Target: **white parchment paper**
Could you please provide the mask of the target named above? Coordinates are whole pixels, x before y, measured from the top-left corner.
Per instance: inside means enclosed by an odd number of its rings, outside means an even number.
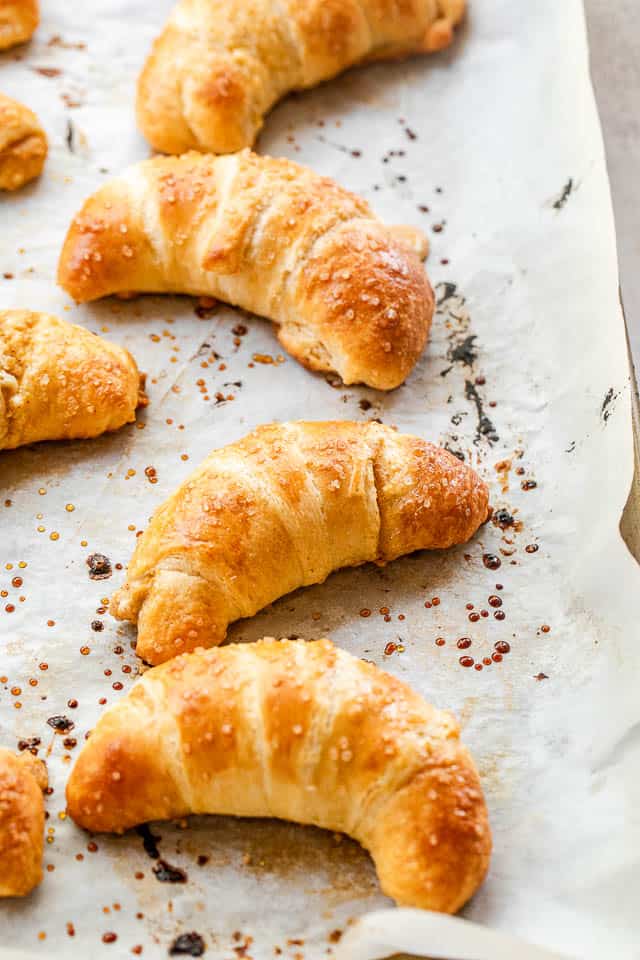
[[[465,915],[579,957],[640,958],[640,720],[637,653],[640,576],[617,531],[633,472],[628,369],[618,297],[615,242],[602,145],[589,79],[581,4],[576,0],[472,0],[470,18],[452,50],[436,57],[365,68],[281,104],[267,122],[257,149],[305,162],[365,195],[388,222],[422,225],[433,239],[429,271],[441,301],[428,350],[405,386],[388,395],[326,382],[284,355],[269,324],[222,307],[200,319],[188,298],[152,298],[75,307],[54,283],[58,252],[69,221],[84,198],[109,176],[149,153],[134,124],[135,77],[171,0],[95,0],[84,4],[47,0],[34,42],[0,58],[0,88],[36,108],[51,138],[51,154],[42,180],[0,203],[0,305],[53,311],[127,346],[149,376],[150,405],[136,426],[93,442],[43,445],[0,455],[0,672],[0,740],[8,746],[35,736],[51,775],[45,881],[32,896],[0,905],[0,944],[50,956],[127,956],[139,945],[145,957],[165,957],[176,935],[197,930],[212,957],[315,958],[331,954],[338,934],[354,917],[386,905],[367,856],[351,841],[288,824],[201,817],[184,825],[153,825],[161,857],[188,875],[186,884],[159,883],[138,835],[92,840],[64,818],[64,784],[85,732],[135,678],[134,631],[96,610],[121,581],[136,538],[152,511],[208,452],[267,420],[375,417],[448,445],[480,470],[492,485],[492,504],[515,517],[516,527],[485,526],[473,543],[444,554],[411,556],[380,570],[370,567],[335,574],[324,585],[294,594],[230,632],[235,641],[274,635],[328,636],[411,683],[435,704],[457,711],[483,776],[496,844],[490,876]],[[481,671],[461,667],[456,640],[465,635],[473,641],[466,653],[481,663],[502,640],[512,652]],[[96,551],[110,557],[115,573],[101,583],[89,580],[86,558]],[[66,735],[56,734],[46,720],[61,714],[75,725]],[[505,620],[495,619],[491,595],[502,597]],[[496,572],[483,565],[486,552],[502,559]],[[489,612],[472,623],[468,613]]]

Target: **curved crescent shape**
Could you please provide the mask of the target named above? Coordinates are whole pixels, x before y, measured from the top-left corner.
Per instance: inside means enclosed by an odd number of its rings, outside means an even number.
[[[29,40],[39,23],[39,7],[38,0],[3,0],[0,4],[0,51]]]
[[[455,718],[428,705],[406,685],[372,665],[335,648],[329,641],[264,641],[187,654],[144,674],[127,696],[104,713],[80,755],[67,786],[68,811],[76,822],[90,831],[123,831],[143,821],[182,817],[191,813],[213,813],[250,817],[274,817],[348,833],[372,854],[383,891],[399,903],[450,913],[462,907],[483,880],[489,861],[491,841],[486,808],[474,762],[460,741]]]
[[[132,357],[126,350],[99,337],[85,329],[44,313],[13,310],[0,312],[0,451],[39,441],[92,438],[134,421],[136,408],[148,402],[142,388],[143,380]]]
[[[137,654],[154,665],[196,647],[222,643],[229,623],[252,615],[276,599],[300,587],[321,582],[334,570],[371,561],[381,564],[419,549],[440,549],[468,540],[487,517],[488,489],[475,472],[445,450],[377,423],[329,422],[298,422],[262,426],[240,441],[213,452],[185,483],[156,511],[146,532],[138,539],[124,586],[111,597],[110,612],[117,618],[138,622]]]
[[[0,875],[0,897],[24,896],[41,882],[44,823],[44,805],[42,791],[47,785],[46,765],[27,752],[17,756],[7,749],[0,748],[0,861],[2,868]]]
[[[309,369],[338,372],[346,384],[361,381],[384,390],[396,387],[406,378],[424,348],[434,310],[433,292],[411,242],[382,225],[363,200],[299,164],[245,152],[220,158],[194,153],[178,158],[156,158],[133,167],[92,196],[72,223],[60,257],[58,281],[77,302],[121,292],[184,293],[214,297],[276,321],[281,344]]]
[[[24,105],[0,93],[0,190],[13,191],[40,175],[43,169],[47,154],[48,146],[46,135],[36,115]]]
[[[179,0],[153,48],[138,82],[137,113],[139,126],[152,145],[161,152],[177,154],[194,149],[226,154],[252,145],[270,108],[282,97],[293,90],[312,87],[363,61],[392,59],[438,50],[451,43],[454,27],[463,17],[466,0],[334,0]]]

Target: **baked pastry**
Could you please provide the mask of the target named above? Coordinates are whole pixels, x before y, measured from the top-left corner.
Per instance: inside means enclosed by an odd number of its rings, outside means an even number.
[[[383,891],[400,904],[453,913],[472,896],[487,872],[491,847],[487,813],[478,775],[470,755],[459,739],[459,728],[453,716],[435,709],[401,681],[323,640],[312,642],[265,639],[253,644],[241,644],[185,655],[145,673],[128,695],[103,714],[80,755],[67,786],[67,810],[77,824],[93,832],[121,832],[141,822],[209,813],[250,817],[275,817],[343,832],[357,839],[372,855]]]
[[[179,0],[154,46],[138,82],[137,111],[139,127],[156,150],[176,155],[192,148],[224,154],[252,145],[270,108],[288,92],[318,85],[354,65],[367,61],[392,59],[438,50],[452,42],[453,30],[464,14],[465,0],[325,0],[285,0],[276,4],[271,0]]]
[[[30,39],[39,23],[39,7],[38,0],[0,0],[0,50],[4,50]]]
[[[407,377],[424,348],[434,309],[433,293],[424,271],[404,232],[397,236],[377,219],[365,201],[299,164],[245,152],[220,158],[194,153],[179,158],[162,157],[143,162],[101,188],[85,204],[68,231],[59,264],[58,281],[75,300],[82,302],[123,291],[184,293],[210,296],[275,320],[282,345],[310,370],[337,371],[346,384],[361,381],[384,390],[396,387]]]
[[[44,810],[43,791],[47,786],[47,776],[45,764],[27,752],[17,755],[4,748],[0,748],[0,862],[2,866],[0,873],[0,897],[24,896],[41,882],[44,823]]]
[[[141,375],[128,351],[99,337],[85,329],[44,313],[12,310],[0,312],[0,451],[39,441],[90,438],[115,429],[135,420],[135,408],[146,403]]]
[[[250,616],[274,600],[299,587],[322,582],[334,570],[371,561],[382,564],[415,550],[444,548],[468,540],[487,517],[488,489],[475,472],[443,449],[375,422],[295,422],[262,426],[238,442],[215,451],[155,513],[146,531],[137,541],[125,584],[111,598],[110,611],[117,618],[138,622],[137,654],[153,665],[196,647],[222,643],[230,622]]]
[[[46,159],[48,146],[46,135],[33,111],[22,104],[0,93],[0,190],[14,191],[41,174]],[[0,18],[2,8],[0,4]]]

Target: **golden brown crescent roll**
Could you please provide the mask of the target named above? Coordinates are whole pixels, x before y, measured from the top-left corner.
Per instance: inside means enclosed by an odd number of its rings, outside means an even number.
[[[0,0],[0,51],[29,40],[39,23],[39,7],[38,0]]]
[[[47,776],[45,764],[27,752],[17,755],[4,748],[0,748],[0,865],[0,897],[24,896],[42,881],[42,863],[44,820],[44,805],[42,792],[47,786]]]
[[[328,640],[309,642],[266,639],[253,644],[238,644],[182,656],[145,673],[128,695],[104,713],[80,755],[67,786],[68,812],[79,825],[91,831],[121,832],[141,822],[209,813],[250,817],[275,817],[350,834],[372,854],[383,892],[401,904],[454,913],[472,896],[486,874],[492,845],[487,813],[478,775],[470,755],[460,741],[456,719],[432,707],[405,684],[374,666],[334,647]]]
[[[221,158],[192,153],[179,158],[161,157],[136,165],[92,195],[71,225],[60,257],[58,280],[74,299],[81,302],[124,291],[184,293],[211,296],[276,321],[280,341],[297,359],[312,370],[337,371],[345,383],[362,382],[383,389],[395,388],[407,377],[424,348],[434,309],[433,293],[421,263],[410,247],[416,242],[384,226],[362,199],[299,164],[245,152]]]
[[[477,474],[449,453],[414,436],[400,434],[378,423],[328,422],[297,422],[262,426],[238,442],[213,452],[180,488],[155,513],[146,531],[137,541],[124,586],[112,596],[110,611],[117,618],[138,622],[138,655],[150,663],[159,663],[185,651],[221,643],[231,622],[250,616],[274,600],[300,587],[321,582],[334,570],[371,561],[381,564],[416,550],[443,548],[466,541],[487,518],[488,490]]]
[[[39,441],[91,438],[135,420],[135,409],[147,402],[142,387],[142,378],[131,355],[126,350],[99,337],[85,329],[47,314],[20,310],[0,311],[0,451]]]
[[[22,104],[0,93],[0,190],[12,191],[40,175],[44,166],[48,148],[46,135],[33,111]]]
[[[464,14],[466,0],[280,0],[180,0],[154,45],[138,83],[137,118],[144,135],[157,150],[175,154],[194,149],[226,154],[252,145],[270,108],[289,91],[315,86],[354,65],[369,60],[385,60],[438,50],[452,42],[453,30]]]

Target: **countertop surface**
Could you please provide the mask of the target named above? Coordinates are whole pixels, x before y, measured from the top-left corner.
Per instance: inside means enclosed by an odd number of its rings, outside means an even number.
[[[592,75],[603,127],[616,221],[622,295],[636,376],[640,373],[640,3],[636,0],[585,0],[590,40]]]

